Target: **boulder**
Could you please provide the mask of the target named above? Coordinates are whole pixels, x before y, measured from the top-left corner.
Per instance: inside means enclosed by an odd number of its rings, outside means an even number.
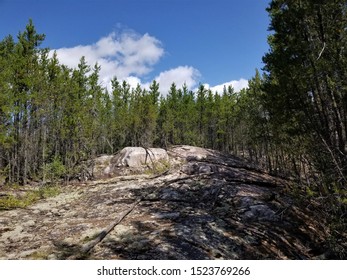
[[[146,165],[148,166],[152,166],[156,163],[164,163],[170,161],[166,150],[159,148],[148,148],[146,149],[142,147],[125,147],[114,156],[112,160],[112,165],[119,167],[141,167]]]

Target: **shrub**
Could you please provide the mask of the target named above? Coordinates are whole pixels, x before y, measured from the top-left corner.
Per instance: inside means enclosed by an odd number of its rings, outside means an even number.
[[[66,174],[66,169],[59,157],[55,156],[53,160],[49,163],[44,166],[44,171],[43,169],[44,174],[44,178],[48,178],[48,180],[52,183],[53,183]]]

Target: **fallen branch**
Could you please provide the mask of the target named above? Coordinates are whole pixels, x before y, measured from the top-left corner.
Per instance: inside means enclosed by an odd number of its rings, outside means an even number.
[[[126,216],[132,212],[135,207],[139,204],[142,199],[143,198],[139,198],[126,210],[121,213],[110,225],[99,233],[97,237],[81,247],[80,253],[85,254],[87,253],[105,238],[109,232],[111,232]]]
[[[149,178],[150,180],[155,179],[168,174],[170,170],[170,169],[167,170],[159,174],[153,176]]]
[[[145,180],[150,179],[152,178],[148,176],[150,175],[143,174],[139,174],[137,175],[133,175],[119,176],[113,177],[109,179],[103,180],[96,180],[89,183],[88,186],[93,187],[93,186],[102,185],[107,185],[113,183],[117,183],[125,181],[131,181],[144,179]]]

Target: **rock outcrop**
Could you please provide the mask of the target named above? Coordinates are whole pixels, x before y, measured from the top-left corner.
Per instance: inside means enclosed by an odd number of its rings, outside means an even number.
[[[238,158],[212,151],[194,147],[180,146],[169,150],[170,169],[158,175],[142,174],[124,175],[62,188],[62,193],[57,197],[45,200],[27,208],[1,212],[0,219],[0,259],[181,259],[310,259],[326,257],[327,240],[329,232],[314,203],[299,204],[286,190],[290,185],[290,181],[271,176],[260,169]],[[116,159],[105,157],[103,161],[132,166],[138,164],[132,160],[128,151]],[[143,163],[141,155],[139,162]]]
[[[74,176],[82,181],[85,181],[91,179],[99,179],[122,175],[129,175],[133,173],[141,173],[147,170],[156,169],[169,164],[169,157],[166,150],[159,148],[128,147],[127,147],[125,147],[114,155],[103,155],[99,156],[94,159],[82,164],[80,172]]]
[[[154,148],[132,147],[126,147],[120,151],[114,156],[112,160],[112,164],[117,167],[133,167],[138,168],[144,166],[152,166],[161,162],[168,162],[169,158],[166,150],[159,148]]]

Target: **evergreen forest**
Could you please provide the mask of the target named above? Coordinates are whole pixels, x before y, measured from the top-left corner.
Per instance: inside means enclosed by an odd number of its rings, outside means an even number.
[[[319,198],[326,212],[341,226],[346,220],[347,187],[347,2],[343,0],[304,0],[298,1],[272,0],[267,9],[270,19],[269,51],[263,56],[264,70],[256,70],[247,88],[237,92],[231,87],[225,87],[222,93],[213,92],[202,85],[192,92],[187,86],[177,87],[173,82],[168,92],[160,92],[160,84],[153,80],[148,90],[139,85],[134,89],[126,82],[113,78],[111,87],[107,88],[99,83],[100,65],[89,65],[82,56],[77,68],[72,69],[60,63],[56,54],[49,56],[49,49],[40,47],[46,36],[37,32],[32,19],[16,38],[10,35],[0,40],[0,185],[11,184],[27,185],[33,182],[44,182],[53,176],[66,180],[73,177],[76,167],[83,162],[102,154],[113,154],[127,146],[158,147],[166,148],[172,145],[183,144],[210,148],[246,158],[272,174],[291,179],[296,184],[293,190],[304,194],[304,199]]]

